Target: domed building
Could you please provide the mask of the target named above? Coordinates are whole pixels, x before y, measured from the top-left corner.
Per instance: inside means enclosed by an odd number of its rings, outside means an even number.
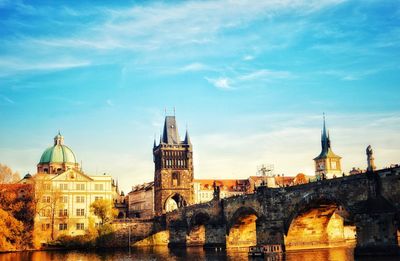
[[[59,132],[54,138],[54,145],[46,149],[43,153],[37,166],[37,173],[58,174],[62,173],[67,170],[72,169],[79,170],[79,165],[76,160],[75,154],[68,146],[64,145],[64,138]]]
[[[21,183],[33,183],[38,197],[38,206],[39,212],[35,219],[35,227],[41,228],[40,238],[40,242],[45,243],[53,240],[62,235],[84,235],[89,226],[89,218],[98,225],[101,220],[90,211],[91,204],[97,200],[108,200],[114,204],[119,203],[120,196],[118,187],[115,183],[111,175],[105,173],[101,175],[91,175],[83,171],[77,162],[75,154],[68,146],[64,145],[64,138],[59,132],[54,138],[54,145],[48,148],[43,152],[37,165],[37,172],[34,176],[26,175],[21,181]],[[118,205],[120,211],[124,211],[124,202],[120,200],[122,203]],[[124,212],[121,215],[125,217]]]

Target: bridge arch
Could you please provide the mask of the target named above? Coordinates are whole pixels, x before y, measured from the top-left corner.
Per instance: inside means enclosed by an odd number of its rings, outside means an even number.
[[[237,209],[230,218],[227,222],[226,229],[227,236],[226,239],[226,244],[228,248],[233,247],[246,247],[258,244],[257,243],[256,221],[262,216],[257,210],[252,207],[246,206],[242,206]]]
[[[187,246],[201,246],[205,247],[207,240],[208,225],[210,220],[210,215],[205,212],[201,212],[201,211],[196,213],[192,216],[188,222],[187,231],[186,242]]]
[[[187,206],[187,202],[183,196],[181,194],[177,193],[173,193],[169,196],[168,196],[164,203],[164,210],[167,212],[169,212],[179,208]]]
[[[292,206],[285,208],[291,210],[285,219],[284,224],[285,242],[288,249],[293,249],[315,247],[315,243],[324,247],[336,245],[345,244],[346,238],[350,240],[354,239],[355,231],[355,226],[349,226],[345,227],[345,219],[349,222],[351,214],[345,201],[335,195],[316,193],[308,193]]]
[[[188,223],[188,232],[194,228],[195,228],[202,225],[207,225],[210,220],[210,216],[208,213],[200,211],[201,212],[196,212],[190,219]]]

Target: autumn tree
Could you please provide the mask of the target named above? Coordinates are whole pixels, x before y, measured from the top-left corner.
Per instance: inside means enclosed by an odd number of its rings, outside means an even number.
[[[20,221],[15,218],[8,212],[0,208],[0,251],[7,251],[20,249],[24,243],[22,239],[23,239],[22,235],[24,232],[24,224]]]
[[[50,232],[51,240],[55,240],[55,223],[57,216],[58,211],[65,205],[61,201],[62,194],[60,190],[53,187],[51,183],[48,179],[48,176],[38,174],[34,177],[35,181],[35,204],[36,214],[42,216],[40,217],[45,217],[49,218],[51,233]],[[63,218],[67,219],[67,216],[63,216]]]
[[[104,225],[104,224],[112,221],[117,215],[117,211],[113,206],[113,201],[104,199],[100,199],[95,201],[91,204],[91,210],[95,216],[96,215],[101,220],[101,224]]]
[[[15,183],[20,180],[20,176],[18,172],[14,172],[6,165],[0,163],[0,184],[9,183]]]

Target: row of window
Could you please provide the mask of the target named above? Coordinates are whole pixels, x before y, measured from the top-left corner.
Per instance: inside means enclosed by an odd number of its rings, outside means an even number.
[[[85,224],[83,223],[75,223],[76,230],[84,230],[85,228]],[[66,223],[60,223],[59,226],[59,230],[68,230],[68,224]],[[42,231],[46,231],[50,229],[50,224],[48,223],[46,224],[42,224]],[[95,223],[95,227],[97,228],[100,227],[101,223]]]
[[[47,224],[42,224],[41,227],[42,231],[47,231],[49,230],[51,225],[50,223],[45,223]],[[63,223],[59,224],[59,230],[68,230],[68,224],[66,223]],[[84,223],[76,223],[76,230],[84,230],[85,228],[85,227]],[[95,227],[98,228],[101,224],[102,223],[95,223]]]
[[[164,160],[164,165],[167,167],[173,167],[173,166],[185,168],[186,166],[186,161],[184,160],[172,160],[166,159],[168,160]]]
[[[85,196],[75,196],[75,202],[78,203],[84,203],[85,201]],[[42,203],[50,203],[51,201],[51,196],[43,196],[42,199]],[[61,196],[60,198],[60,202],[63,203],[68,203],[68,196]],[[95,200],[101,200],[104,198],[101,196],[97,196],[96,195]]]
[[[75,183],[75,190],[85,190],[85,184],[81,183],[77,183],[76,185]],[[69,188],[69,184],[67,183],[63,183],[59,184],[59,189],[62,190],[68,190]],[[95,190],[100,190],[100,191],[104,190],[104,184],[95,184]],[[42,188],[44,190],[50,190],[51,188],[50,184],[46,184],[48,183],[44,184],[43,183]]]
[[[49,208],[45,209],[42,209],[40,214],[44,217],[50,217],[51,215],[51,209]],[[58,214],[59,217],[68,217],[68,209],[59,209]],[[75,211],[76,216],[80,217],[85,216],[85,209],[76,209],[76,213]]]
[[[183,151],[164,151],[164,156],[175,157],[181,157],[185,156]]]
[[[59,224],[59,228],[60,232],[62,230],[68,230],[68,224],[66,223],[63,223]],[[76,223],[76,230],[84,230],[85,228],[84,223]]]

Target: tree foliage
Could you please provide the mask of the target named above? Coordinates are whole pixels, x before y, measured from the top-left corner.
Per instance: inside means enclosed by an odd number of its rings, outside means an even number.
[[[106,223],[111,222],[117,215],[117,210],[113,208],[113,204],[111,200],[101,199],[93,202],[90,207],[93,214],[100,218],[103,225]]]
[[[0,163],[0,184],[10,183],[14,183],[20,180],[20,176],[18,172],[14,172],[6,165]]]
[[[34,204],[32,199],[33,195],[32,186],[25,184],[0,184],[0,241],[1,239],[0,250],[16,250],[28,248],[31,246],[33,234],[34,220]]]
[[[0,251],[10,251],[19,249],[24,248],[23,236],[24,232],[24,224],[20,221],[15,218],[8,212],[0,208]]]

